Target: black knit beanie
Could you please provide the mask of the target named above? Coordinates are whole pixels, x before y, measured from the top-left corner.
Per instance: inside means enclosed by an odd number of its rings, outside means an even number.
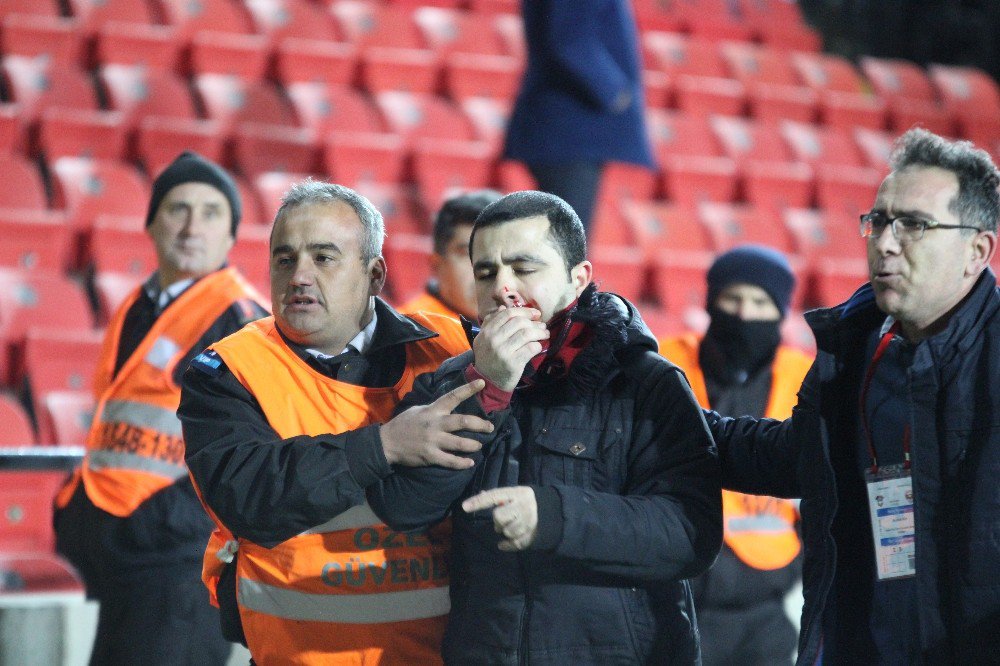
[[[231,235],[235,238],[241,215],[241,200],[236,184],[228,173],[221,167],[192,151],[184,151],[162,171],[153,183],[152,193],[145,223],[147,227],[151,224],[162,200],[170,190],[176,186],[191,182],[205,183],[217,189],[228,199],[232,213]]]
[[[795,281],[795,277],[785,256],[781,253],[769,247],[753,245],[743,245],[735,248],[719,256],[709,269],[707,276],[708,289],[707,304],[710,309],[718,296],[729,284],[744,283],[760,287],[769,295],[781,313],[782,318],[787,314]]]

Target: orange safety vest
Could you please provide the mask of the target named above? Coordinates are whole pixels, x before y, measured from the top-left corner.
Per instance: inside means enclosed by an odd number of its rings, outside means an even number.
[[[216,604],[215,591],[224,565],[237,550],[237,601],[244,632],[255,661],[262,664],[415,664],[440,663],[440,646],[450,606],[447,561],[450,537],[450,523],[418,535],[393,532],[377,518],[366,503],[354,507],[270,549],[232,535],[209,510],[217,526],[205,553],[203,576]],[[257,400],[268,422],[282,440],[300,435],[338,434],[387,420],[419,374],[436,370],[442,361],[469,348],[459,322],[431,314],[416,314],[411,318],[440,333],[439,337],[406,344],[407,362],[401,378],[393,387],[371,388],[341,382],[315,371],[283,342],[271,317],[259,320],[212,346],[233,373]]]
[[[87,450],[82,464],[56,498],[56,505],[65,508],[81,480],[91,503],[117,517],[128,517],[151,496],[187,475],[181,425],[176,413],[182,391],[172,378],[176,365],[203,336],[208,327],[236,303],[243,300],[266,302],[234,268],[225,268],[197,280],[167,307],[116,375],[114,371],[123,326],[128,311],[140,296],[142,286],[127,297],[109,324],[98,362],[94,384],[97,404],[86,444]]]
[[[398,309],[399,312],[407,315],[419,312],[431,312],[458,320],[460,314],[454,311],[438,298],[426,292],[411,299]]]
[[[758,570],[776,570],[791,564],[802,547],[795,527],[797,513],[794,502],[771,497],[750,495],[722,490],[725,544],[746,564]],[[783,419],[791,415],[799,388],[813,361],[808,355],[791,347],[779,346],[772,367],[772,385],[764,417]],[[705,379],[697,358],[701,338],[693,334],[687,334],[660,341],[660,353],[684,370],[695,395],[701,405],[710,408]]]

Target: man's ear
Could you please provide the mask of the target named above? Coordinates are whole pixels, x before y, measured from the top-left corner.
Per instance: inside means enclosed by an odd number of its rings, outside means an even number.
[[[593,278],[593,267],[590,261],[584,260],[572,268],[570,272],[571,283],[573,283],[576,296],[579,297],[586,288],[591,282]]]
[[[973,241],[972,248],[972,255],[966,270],[966,275],[970,277],[978,276],[989,264],[997,250],[997,233],[989,231],[979,231]]]
[[[370,296],[376,296],[380,295],[384,288],[387,275],[387,267],[384,259],[381,255],[371,260],[369,264],[368,270],[370,282]]]

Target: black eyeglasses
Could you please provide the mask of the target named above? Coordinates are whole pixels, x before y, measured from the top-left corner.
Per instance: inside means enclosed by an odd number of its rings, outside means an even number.
[[[967,225],[952,225],[940,223],[936,221],[913,216],[904,215],[891,218],[883,212],[873,211],[860,216],[860,233],[863,238],[879,237],[884,231],[887,226],[891,225],[892,232],[895,239],[901,243],[907,243],[921,240],[927,229],[972,229],[982,231],[979,227]]]

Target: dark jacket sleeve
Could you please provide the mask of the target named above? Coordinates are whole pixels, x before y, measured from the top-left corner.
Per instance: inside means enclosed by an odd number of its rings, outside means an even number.
[[[483,411],[478,400],[474,397],[463,402],[453,413],[470,414],[492,421],[495,432],[488,434],[461,432],[456,434],[480,441],[483,445],[482,450],[469,454],[458,454],[471,458],[475,464],[470,470],[453,470],[436,466],[420,467],[396,467],[392,473],[367,489],[369,503],[376,515],[393,529],[402,530],[422,529],[441,521],[448,515],[453,503],[462,497],[483,461],[484,452],[490,450],[491,444],[501,431],[500,425],[509,413],[508,409],[488,415]],[[444,362],[436,372],[423,374],[416,379],[410,392],[400,402],[394,411],[398,414],[413,406],[429,404],[442,395],[466,383],[463,370],[470,363],[472,352],[467,353]]]
[[[182,422],[186,448],[186,463],[203,499],[225,526],[236,535],[267,547],[272,547],[306,530],[321,524],[365,500],[364,488],[390,472],[381,445],[378,424],[337,435],[303,436],[281,439],[268,423],[256,400],[223,364],[216,375],[192,367],[185,372],[178,415]]]
[[[817,392],[818,388],[817,367],[815,363],[804,379],[798,394],[798,402],[791,417],[783,421],[748,417],[730,418],[706,410],[706,419],[719,450],[723,488],[744,493],[787,498],[800,498],[803,494],[800,478],[800,466],[801,437],[821,437],[821,430],[818,425]]]
[[[594,572],[640,581],[663,581],[693,577],[710,567],[723,542],[719,464],[713,443],[700,408],[682,373],[669,363],[660,362],[640,380],[635,394],[638,398],[627,460],[627,482],[622,494],[602,493],[578,487],[556,486],[562,505],[562,536],[554,550],[557,555],[575,560]]]

